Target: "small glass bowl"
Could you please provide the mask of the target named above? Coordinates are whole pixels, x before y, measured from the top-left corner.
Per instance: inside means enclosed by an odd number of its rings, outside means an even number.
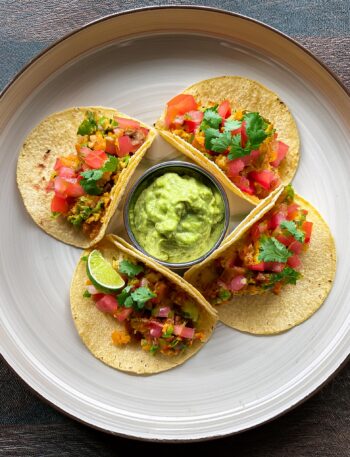
[[[144,254],[154,259],[161,264],[173,270],[185,270],[202,261],[212,253],[220,244],[224,238],[228,228],[230,216],[230,212],[228,200],[224,189],[217,179],[204,169],[192,163],[180,161],[168,161],[156,165],[148,169],[135,183],[127,196],[124,208],[124,222],[126,230],[131,241],[136,248]],[[142,191],[147,187],[158,177],[168,172],[174,172],[180,175],[187,175],[195,177],[200,177],[202,181],[211,187],[216,189],[220,194],[224,203],[224,216],[225,222],[220,236],[212,248],[199,258],[187,262],[177,263],[173,263],[160,260],[150,254],[139,244],[132,231],[129,216],[129,210],[137,199]]]

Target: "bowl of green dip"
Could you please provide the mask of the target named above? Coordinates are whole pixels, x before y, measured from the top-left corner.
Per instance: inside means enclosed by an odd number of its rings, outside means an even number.
[[[166,266],[173,269],[185,269],[203,260],[220,245],[226,233],[229,222],[229,206],[226,194],[222,186],[210,173],[198,166],[191,163],[179,161],[170,161],[158,164],[150,168],[133,186],[128,196],[124,209],[124,220],[127,232],[131,241],[137,249]]]

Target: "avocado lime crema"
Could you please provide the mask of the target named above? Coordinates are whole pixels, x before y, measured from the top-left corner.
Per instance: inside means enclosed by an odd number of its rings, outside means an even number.
[[[221,235],[225,222],[225,208],[221,194],[214,188],[193,177],[186,175],[181,176],[173,172],[169,172],[157,178],[145,189],[141,193],[130,210],[129,216],[131,229],[138,243],[151,255],[159,260],[174,263],[187,262],[199,258],[211,249]]]

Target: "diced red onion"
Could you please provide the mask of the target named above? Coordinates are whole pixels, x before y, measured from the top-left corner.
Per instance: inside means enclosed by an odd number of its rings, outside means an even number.
[[[184,325],[175,325],[174,328],[174,334],[181,337],[189,339],[193,339],[195,331],[195,329],[193,328],[187,327]]]
[[[157,315],[159,317],[168,317],[169,314],[171,310],[170,311],[170,307],[166,307],[168,306],[164,307],[160,307],[160,308]]]
[[[247,283],[247,279],[243,275],[239,275],[237,276],[231,280],[230,285],[230,290],[233,291],[238,291],[245,287]]]
[[[146,278],[142,278],[140,282],[140,287],[147,287],[149,283],[149,282]]]
[[[97,294],[102,293],[96,289],[94,285],[88,285],[87,287],[87,291],[92,295],[93,295]]]

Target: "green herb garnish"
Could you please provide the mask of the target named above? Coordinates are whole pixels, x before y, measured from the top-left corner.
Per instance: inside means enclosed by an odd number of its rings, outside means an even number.
[[[80,125],[77,132],[80,135],[90,135],[96,132],[96,131],[98,127],[97,123],[95,119],[94,113],[90,111],[87,111],[86,116],[84,120]]]
[[[292,254],[283,244],[279,242],[276,238],[272,237],[263,236],[260,240],[260,252],[258,258],[260,262],[276,262],[285,263]]]
[[[302,243],[304,242],[305,238],[305,233],[298,229],[296,223],[292,221],[284,220],[280,225],[281,228],[284,229],[298,241]]]
[[[144,269],[142,265],[138,265],[131,262],[127,260],[122,260],[119,265],[118,269],[120,273],[125,274],[130,277],[133,277],[144,271]]]

